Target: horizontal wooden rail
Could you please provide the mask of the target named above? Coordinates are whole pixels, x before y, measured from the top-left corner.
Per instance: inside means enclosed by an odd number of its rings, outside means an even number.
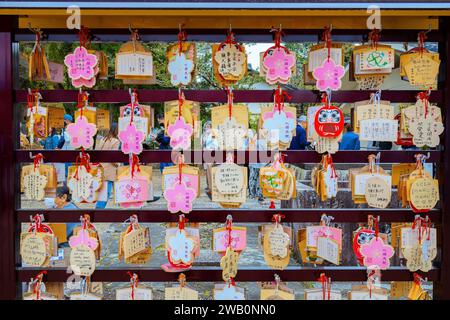
[[[23,149],[15,151],[15,161],[21,163],[31,162],[30,153],[33,155],[40,153],[44,156],[44,162],[74,162],[79,154],[79,151],[54,150],[26,150]],[[425,151],[420,150],[410,151],[380,151],[380,163],[412,163],[416,161],[414,155],[418,153],[427,154],[431,155],[427,162],[434,163],[444,162],[443,156],[443,152],[434,150],[430,151]],[[185,163],[189,164],[212,163],[221,163],[226,161],[226,151],[211,151],[207,150],[203,151],[198,150],[196,151],[184,151]],[[234,156],[235,162],[239,164],[258,163],[268,163],[272,160],[276,152],[272,151],[234,151]],[[316,163],[320,162],[322,156],[314,151],[299,150],[295,151],[281,151],[285,156],[285,162],[294,164],[301,163]],[[334,163],[368,163],[368,155],[378,153],[378,151],[340,151],[332,156]],[[91,162],[119,162],[128,163],[130,157],[120,151],[103,151],[94,150],[87,151],[90,156]],[[139,156],[140,163],[149,163],[172,162],[172,150],[144,150]],[[173,159],[177,159],[175,151]]]
[[[319,42],[324,29],[283,29],[284,33],[283,42]],[[264,42],[268,43],[273,42],[273,34],[267,29],[258,29],[232,29],[238,41],[255,43],[256,42]],[[128,29],[124,28],[122,29],[90,29],[94,37],[93,42],[125,42],[130,40],[130,33]],[[178,29],[143,29],[139,28],[139,33],[141,40],[145,42],[154,42],[158,41],[173,42],[177,42]],[[189,41],[216,42],[221,42],[224,40],[227,30],[210,28],[212,29],[186,29]],[[340,42],[367,42],[369,33],[367,29],[333,29],[332,32],[333,41]],[[390,41],[395,42],[417,42],[418,31],[419,32],[424,30],[401,30],[383,29],[381,33],[381,41],[384,42]],[[66,29],[44,29],[45,40],[50,41],[77,42],[79,37],[76,32],[70,32]],[[17,29],[15,32],[14,41],[35,41],[35,35],[27,29]],[[440,42],[444,40],[444,36],[442,32],[437,30],[432,30],[427,35],[427,41],[432,42]]]
[[[342,267],[289,267],[283,271],[277,270],[272,270],[265,267],[239,267],[237,275],[235,279],[238,282],[251,282],[274,281],[274,275],[278,274],[282,281],[317,281],[321,273],[324,273],[334,281],[367,281],[367,269],[364,267],[340,266]],[[126,271],[136,273],[142,282],[176,282],[179,275],[178,273],[168,273],[158,268],[138,268],[130,266],[130,268],[111,268],[107,269],[99,268],[95,271],[91,277],[91,281],[100,282],[129,282],[129,276]],[[18,274],[18,280],[22,282],[27,282],[38,274],[41,270],[47,270],[47,274],[44,277],[44,281],[55,282],[65,282],[70,275],[65,268],[36,269],[20,267],[16,269]],[[184,272],[188,282],[223,282],[222,275],[222,271],[220,267],[193,267],[191,270]],[[382,271],[382,281],[414,281],[413,273],[407,269],[402,267],[391,267],[390,269]],[[429,281],[438,281],[440,269],[435,268],[426,273],[417,272]]]
[[[130,103],[130,96],[128,90],[121,90],[89,90],[89,101],[100,103]],[[274,90],[233,90],[234,102],[239,103],[269,103],[273,102],[273,98]],[[159,103],[178,99],[178,91],[175,89],[138,89],[139,101],[142,103]],[[184,90],[186,99],[205,103],[210,102],[217,102],[224,103],[228,100],[225,90]],[[79,90],[40,90],[44,102],[55,102],[76,103]],[[332,93],[332,102],[341,103],[350,103],[363,100],[368,100],[372,91],[348,90],[341,90]],[[287,102],[294,103],[317,103],[321,101],[321,93],[316,90],[286,90],[292,98]],[[386,90],[382,92],[382,99],[388,100],[392,102],[415,102],[417,94],[421,91],[413,90]],[[430,98],[430,102],[435,103],[443,103],[443,90],[432,90]],[[20,103],[26,103],[28,90],[15,90],[15,102]]]
[[[366,222],[368,219],[368,215],[376,215],[380,216],[380,222],[413,222],[415,213],[409,209],[348,209],[344,208],[334,209],[289,209],[282,208],[274,210],[264,209],[195,209],[187,215],[190,222],[225,222],[227,215],[231,214],[235,223],[241,223],[245,222],[256,223],[271,222],[273,214],[282,212],[285,216],[281,222],[319,222],[323,213],[334,217],[333,222],[340,223],[355,223]],[[129,218],[131,214],[137,214],[140,222],[144,223],[178,222],[178,214],[172,214],[165,210],[122,210],[118,209],[84,210],[37,210],[21,209],[17,211],[17,222],[30,223],[30,217],[38,213],[43,214],[46,222],[55,223],[80,222],[80,214],[89,214],[92,222],[96,223],[107,222],[113,222],[120,223]],[[441,222],[441,210],[435,209],[427,213],[431,220],[436,223]]]

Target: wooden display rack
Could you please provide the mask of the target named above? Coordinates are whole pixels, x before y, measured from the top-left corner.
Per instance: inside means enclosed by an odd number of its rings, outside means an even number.
[[[38,269],[20,267],[20,258],[18,254],[18,238],[21,222],[28,222],[30,214],[43,213],[46,222],[79,222],[80,211],[25,210],[17,208],[19,202],[19,164],[30,161],[29,150],[19,150],[18,110],[26,103],[27,91],[14,89],[14,66],[18,60],[17,41],[34,41],[34,36],[27,27],[29,23],[44,30],[50,41],[77,41],[76,32],[65,28],[66,9],[36,9],[30,8],[0,9],[0,144],[0,299],[15,299],[21,297],[19,282],[25,282],[38,273]],[[317,41],[324,25],[333,24],[333,41],[361,41],[367,37],[365,22],[367,15],[365,10],[227,10],[104,10],[90,9],[82,12],[86,15],[84,22],[101,41],[126,41],[128,37],[128,23],[133,20],[133,28],[138,28],[143,41],[176,41],[178,23],[184,23],[191,41],[220,42],[231,22],[240,41],[272,42],[269,27],[282,23],[286,36],[283,40],[292,42]],[[442,107],[445,129],[440,150],[431,152],[429,162],[437,163],[441,192],[441,209],[432,210],[429,214],[434,223],[441,226],[440,266],[423,275],[434,282],[434,299],[450,299],[450,185],[445,182],[445,177],[450,177],[450,92],[450,19],[446,17],[450,12],[443,10],[394,10],[383,13],[382,41],[399,42],[416,42],[418,32],[431,26],[433,30],[428,35],[428,42],[439,42],[441,69],[438,89],[432,92],[430,101]],[[278,273],[283,281],[315,281],[323,271],[335,281],[363,281],[367,279],[366,268],[349,266],[330,267],[289,267],[284,272],[255,267],[239,269],[236,281],[273,281],[274,273]],[[383,222],[413,221],[414,213],[408,209],[283,209],[286,222],[318,222],[322,213],[330,214],[335,217],[335,222],[366,222],[368,215],[380,215]],[[177,274],[166,273],[158,268],[98,269],[92,276],[92,281],[129,281],[126,270],[137,273],[141,281],[176,281]],[[125,103],[129,101],[128,90],[89,90],[91,102]],[[273,210],[233,210],[234,222],[271,222]],[[121,222],[128,218],[130,210],[87,210],[93,222]],[[226,93],[219,90],[185,90],[186,99],[204,102],[226,102]],[[272,90],[235,90],[235,102],[272,102]],[[195,267],[185,274],[192,281],[221,281],[221,270],[214,267]],[[144,103],[160,102],[177,99],[177,90],[139,90],[140,101]],[[224,222],[229,210],[200,210],[189,213],[191,222]],[[75,102],[77,90],[42,90],[43,102]],[[168,222],[177,220],[177,216],[169,214],[164,210],[139,210],[139,221],[144,222]],[[342,151],[333,156],[334,163],[366,163],[369,151]],[[119,151],[88,151],[93,162],[126,162],[128,157]],[[381,161],[386,163],[399,162],[414,162],[415,151],[381,151]],[[317,163],[321,157],[314,151],[288,151],[286,161],[293,163]],[[404,267],[392,267],[383,272],[383,281],[413,281],[413,274]],[[369,98],[370,91],[338,91],[332,95],[335,102],[353,102]],[[48,162],[72,162],[78,151],[40,151]],[[416,91],[393,91],[385,90],[382,97],[393,102],[415,102]],[[289,91],[293,103],[321,101],[319,92],[312,90]],[[170,160],[170,151],[145,151],[139,157],[144,162],[155,163]],[[50,268],[44,281],[65,281],[68,276],[65,269]],[[249,152],[245,152],[246,160],[250,159]],[[98,15],[112,19],[97,19]]]

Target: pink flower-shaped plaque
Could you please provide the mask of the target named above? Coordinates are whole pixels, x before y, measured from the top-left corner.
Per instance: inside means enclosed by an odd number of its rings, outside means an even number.
[[[196,196],[195,190],[186,186],[185,183],[175,183],[172,188],[169,188],[164,191],[164,197],[168,203],[168,210],[172,213],[176,213],[180,211],[183,213],[189,213],[192,209],[193,202]]]
[[[120,131],[118,136],[121,143],[121,149],[123,153],[128,154],[140,154],[143,148],[142,143],[145,137],[144,133],[138,130],[134,124],[128,124],[124,130]]]
[[[170,143],[171,147],[175,150],[180,149],[184,150],[189,148],[191,144],[191,137],[193,132],[193,128],[191,124],[186,124],[183,117],[181,117],[176,120],[174,124],[168,126],[168,134],[171,138]]]
[[[263,114],[262,116],[264,120],[266,120],[272,118],[273,118],[275,113],[280,113],[284,112],[286,114],[286,118],[289,119],[295,119],[295,115],[291,112],[287,111],[285,111],[285,108],[281,108],[281,110],[280,110],[276,107],[275,107],[271,110],[273,111],[268,111]]]
[[[93,250],[95,250],[98,246],[98,239],[94,238],[89,235],[89,231],[85,229],[81,229],[77,235],[73,236],[69,239],[69,244],[71,248],[74,248],[81,245],[84,245],[88,247]]]
[[[67,55],[64,60],[65,65],[68,67],[68,74],[71,79],[77,79],[82,78],[86,80],[89,80],[95,76],[95,71],[94,69],[98,62],[98,60],[95,54],[90,54],[85,48],[80,46],[75,49],[73,53]]]
[[[263,66],[266,70],[266,81],[271,84],[278,82],[287,83],[291,77],[292,73],[292,69],[295,64],[295,55],[289,52],[283,47],[272,47],[267,50],[264,57],[263,62]]]
[[[77,88],[85,87],[90,88],[94,87],[96,83],[96,77],[93,77],[92,79],[86,80],[82,78],[74,79],[72,79],[72,85]]]
[[[67,131],[70,137],[70,144],[75,148],[83,147],[84,148],[92,148],[94,141],[93,137],[97,131],[96,125],[89,123],[85,116],[79,116],[74,123],[68,124]]]
[[[394,254],[393,248],[389,245],[385,245],[381,237],[374,237],[371,241],[365,244],[361,245],[360,252],[363,257],[363,262],[366,267],[371,267],[376,266],[380,268],[381,270],[385,270],[389,268],[390,264],[390,259]]]
[[[313,76],[316,80],[316,86],[318,90],[324,91],[328,89],[335,90],[339,90],[342,84],[340,79],[344,76],[345,70],[343,66],[335,64],[332,58],[328,59],[325,59],[321,67],[317,67],[317,68],[313,70]]]

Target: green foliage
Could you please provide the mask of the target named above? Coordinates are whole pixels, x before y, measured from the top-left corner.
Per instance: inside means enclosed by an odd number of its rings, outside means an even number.
[[[221,89],[220,85],[213,75],[212,56],[212,44],[200,42],[196,43],[197,51],[196,78],[188,89]],[[132,85],[137,89],[173,89],[167,70],[166,50],[171,43],[143,43],[143,45],[152,52],[157,79],[155,85]],[[34,43],[19,43],[21,62],[19,68],[19,88],[55,89],[73,89],[66,72],[63,84],[48,83],[44,81],[29,81],[28,76],[27,59],[34,45]],[[97,81],[95,89],[128,89],[130,85],[124,85],[122,81],[114,79],[115,65],[115,57],[122,43],[92,43],[92,49],[103,51],[107,57],[108,63],[108,79]],[[308,53],[313,43],[286,43],[285,46],[296,55],[296,73],[292,78],[289,85],[290,88],[309,89],[314,89],[313,86],[305,85],[303,81],[303,65],[307,63]],[[48,60],[58,63],[64,64],[64,57],[78,46],[78,42],[70,43],[44,42],[43,44]],[[248,89],[258,83],[264,83],[265,79],[255,70],[249,70],[243,79],[234,85],[234,89]],[[216,104],[202,104],[201,119],[203,123],[210,118],[211,107]],[[98,103],[95,107],[109,109],[114,119],[118,117],[119,109],[104,103]],[[347,64],[350,60],[352,44],[344,44],[345,63]],[[301,104],[297,106],[298,114],[305,114],[307,104]],[[250,127],[256,130],[258,117],[250,117]],[[65,107],[68,112],[73,112],[76,107],[74,103],[66,103]],[[156,113],[163,112],[163,104],[152,104]]]

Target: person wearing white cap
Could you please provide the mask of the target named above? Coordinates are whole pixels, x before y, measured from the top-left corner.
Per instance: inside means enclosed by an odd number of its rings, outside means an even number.
[[[289,147],[288,150],[305,150],[308,145],[311,144],[307,141],[306,130],[307,122],[307,118],[305,115],[301,115],[297,120],[296,134],[293,138]]]

